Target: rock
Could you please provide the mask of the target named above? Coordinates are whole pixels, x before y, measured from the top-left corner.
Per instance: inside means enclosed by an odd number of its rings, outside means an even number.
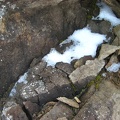
[[[66,119],[72,119],[73,117],[73,113],[72,109],[68,106],[62,103],[58,102],[50,111],[43,116],[40,120],[57,120],[59,118],[66,117]]]
[[[8,102],[7,102],[3,109],[2,114],[2,120],[6,120],[10,119],[15,120],[28,120],[28,119],[26,115],[22,109],[20,105],[16,104],[14,101],[10,101]]]
[[[74,68],[72,67],[73,66],[67,63],[64,63],[60,62],[56,64],[55,67],[58,68],[58,69],[63,71],[69,75],[69,74],[73,72]]]
[[[25,111],[26,109],[31,117],[34,115],[34,114],[39,112],[40,110],[40,106],[35,103],[33,103],[30,101],[27,101],[23,102],[25,109]]]
[[[120,46],[120,38],[116,37],[113,41],[111,45],[118,46]]]
[[[56,104],[56,102],[49,102],[45,104],[39,113],[36,114],[38,115],[33,116],[33,119],[36,120],[40,120],[40,118],[51,110]]]
[[[75,101],[71,99],[69,99],[65,97],[60,97],[56,99],[59,100],[59,101],[64,103],[70,106],[75,108],[79,108],[79,104]]]
[[[119,10],[120,6],[120,0],[101,0],[103,1],[109,5],[117,15],[119,18],[120,16],[120,8]]]
[[[3,19],[0,19],[0,32],[3,33],[6,31],[5,24]]]
[[[112,45],[119,46],[120,46],[120,25],[118,25],[114,27],[113,30],[116,36],[117,37],[113,40]]]
[[[86,64],[78,68],[72,72],[69,76],[69,77],[73,84],[76,84],[74,85],[78,86],[79,89],[84,86],[91,80],[93,80],[93,77],[97,76],[97,75],[101,70],[104,66],[105,64],[104,60],[100,60],[96,59],[94,60],[90,60],[86,61]]]
[[[85,56],[83,57],[82,57],[78,60],[75,62],[74,67],[75,68],[77,68],[85,64],[87,60],[93,60],[92,56]]]
[[[118,60],[117,55],[112,55],[109,61],[105,67],[106,69],[112,65],[114,63],[118,63]]]
[[[59,118],[56,120],[69,120],[65,117],[61,117],[63,118]]]
[[[94,20],[90,20],[92,21],[88,21],[90,22],[88,23],[90,28],[92,32],[97,33],[104,34],[108,34],[110,31],[111,27],[111,23],[107,21],[101,20],[102,21]]]
[[[120,49],[120,46],[115,46],[107,44],[102,44],[102,45],[98,58],[99,60],[103,60],[104,59],[110,55],[115,52],[115,51]]]
[[[60,40],[64,40],[65,39],[71,34],[72,34],[75,29],[84,27],[86,23],[86,11],[85,9],[81,7],[79,0],[60,0],[54,1],[56,0],[52,0],[45,2],[44,0],[40,1],[34,0],[36,1],[30,0],[13,0],[13,2],[16,6],[16,8],[14,9],[8,9],[8,11],[6,7],[6,12],[5,16],[3,16],[4,21],[0,22],[1,26],[0,41],[0,49],[3,49],[0,53],[0,77],[0,92],[1,90],[0,97],[1,97],[11,84],[15,82],[19,76],[25,72],[28,68],[30,64],[33,59],[39,57],[43,58],[42,57],[49,52],[50,48],[54,47],[60,43]]]
[[[116,88],[117,87],[113,84],[111,82],[109,78],[110,76],[105,80],[103,80],[99,87],[99,90],[94,93],[86,103],[80,110],[76,116],[75,116],[73,120],[84,120],[82,119],[89,120],[96,120],[94,119],[101,120],[109,120],[107,119],[115,120],[119,120],[120,116],[119,111],[120,113],[120,90]]]
[[[68,74],[65,72],[61,70],[56,68],[52,68],[51,66],[46,66],[46,63],[42,61],[40,63],[33,67],[34,68],[29,69],[27,78],[28,82],[28,83],[20,88],[19,93],[22,99],[25,100],[30,100],[30,101],[38,103],[40,105],[44,104],[50,101],[54,100],[58,97],[61,96],[72,97],[73,91],[71,87],[71,84],[68,78]],[[62,69],[63,68],[59,66],[59,68],[60,68]],[[65,64],[68,66],[71,66],[67,64]],[[67,68],[66,69],[67,71]]]
[[[120,38],[120,25],[118,25],[114,27],[113,30],[115,34],[116,35],[118,35],[116,36]]]

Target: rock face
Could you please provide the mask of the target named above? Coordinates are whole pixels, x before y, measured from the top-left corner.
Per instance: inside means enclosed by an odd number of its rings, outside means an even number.
[[[81,108],[79,112],[73,120],[97,120],[95,119],[100,120],[119,120],[120,116],[119,111],[120,113],[120,91],[115,85],[111,83],[110,79],[109,78],[105,80],[104,79],[101,85],[99,86],[99,90],[94,93],[93,95],[85,105]]]
[[[23,74],[28,67],[33,58],[38,57],[44,57],[42,56],[49,52],[50,48],[56,46],[59,42],[59,40],[63,40],[64,39],[68,36],[77,28],[82,28],[86,23],[86,11],[85,9],[81,7],[79,0],[54,0],[46,1],[42,0],[38,1],[28,0],[22,0],[15,1],[13,0],[13,3],[17,5],[14,9],[8,8],[8,11],[6,11],[6,15],[0,20],[0,40],[0,92],[0,97],[2,96],[9,86],[12,83],[16,81],[19,75]]]
[[[2,115],[2,120],[10,120],[8,119],[17,120],[28,120],[28,118],[22,109],[20,105],[19,105],[13,101],[8,101],[10,102],[7,102],[3,109],[4,109],[4,111]]]
[[[105,64],[106,63],[102,60],[94,59],[96,60],[88,60],[85,65],[84,65],[80,67],[79,67],[70,74],[69,77],[73,84],[75,84],[78,88],[79,89],[86,85],[86,84],[90,82],[91,79],[92,81],[94,77],[97,76],[97,75],[101,70],[104,66]]]
[[[54,109],[52,109],[39,120],[57,120],[58,118],[65,117],[69,119],[72,119],[73,117],[73,113],[72,109],[68,106],[62,103],[58,102],[53,108]]]

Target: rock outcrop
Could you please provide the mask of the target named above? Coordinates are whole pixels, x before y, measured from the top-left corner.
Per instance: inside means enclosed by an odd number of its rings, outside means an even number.
[[[17,80],[18,76],[24,73],[28,68],[33,58],[37,57],[41,58],[42,57],[49,52],[50,48],[54,47],[62,40],[63,40],[72,33],[75,29],[84,27],[86,23],[86,18],[87,14],[85,9],[81,7],[80,2],[79,0],[48,0],[45,2],[44,0],[40,1],[26,0],[22,0],[15,1],[13,0],[13,3],[9,3],[8,7],[5,13],[5,14],[0,21],[0,75],[0,97],[3,95],[10,85],[11,84]],[[6,3],[6,4],[3,2],[6,6],[7,2]]]

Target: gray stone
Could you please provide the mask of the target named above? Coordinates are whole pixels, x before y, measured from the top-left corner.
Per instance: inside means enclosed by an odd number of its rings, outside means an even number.
[[[34,114],[39,112],[40,110],[40,106],[35,103],[33,103],[30,101],[26,101],[22,103],[24,104],[26,110],[28,111],[30,116],[32,117],[33,114],[34,116]]]
[[[68,74],[72,73],[74,69],[72,65],[71,64],[59,62],[59,63],[56,64],[55,67],[63,71]]]
[[[37,97],[40,92],[43,93],[47,92],[47,90],[45,86],[43,81],[41,80],[37,81],[30,82],[23,86],[20,90],[20,95],[23,100],[27,100],[31,98],[36,98],[35,102],[39,102],[38,101]]]
[[[64,104],[60,102],[58,102],[48,113],[43,116],[40,120],[57,120],[58,118],[65,117],[68,119],[72,119],[73,117],[73,112],[71,108],[67,105]]]
[[[95,21],[92,20],[88,23],[90,28],[92,32],[103,34],[108,34],[110,32],[111,24],[110,22],[101,20],[102,21],[94,20]]]
[[[47,67],[45,62],[42,61],[35,66],[33,68],[29,69],[27,78],[28,82],[27,84],[21,87],[19,91],[20,97],[24,100],[30,100],[30,101],[38,103],[40,105],[44,104],[57,98],[57,97],[64,96],[68,97],[72,97],[73,89],[72,91],[71,84],[68,78],[68,74],[66,73],[67,67],[66,68],[65,72],[61,70],[57,68],[53,68],[49,66]],[[62,65],[61,67],[59,65],[59,68],[61,68],[62,69]],[[67,64],[67,66],[71,66],[69,65]],[[34,75],[34,79],[33,77]],[[39,77],[36,77],[37,76]]]
[[[114,63],[118,63],[118,60],[117,55],[113,54],[115,55],[112,55],[109,61],[105,67],[106,69],[112,65]]]
[[[73,84],[77,83],[78,85],[79,83],[79,86],[83,85],[84,82],[84,85],[88,83],[89,79],[90,78],[87,77],[91,77],[92,76],[93,77],[97,76],[97,75],[101,70],[104,66],[105,64],[104,60],[100,60],[97,59],[93,60],[88,60],[85,65],[82,66],[78,68],[69,75],[69,77]],[[85,79],[87,78],[89,78],[88,79]],[[92,79],[94,78],[91,78],[91,80]]]
[[[104,59],[110,55],[115,52],[115,51],[120,49],[120,46],[116,46],[107,44],[102,44],[102,45],[98,58],[99,60],[103,60]]]
[[[26,115],[22,109],[22,107],[13,101],[10,101],[6,103],[3,109],[2,114],[2,120],[28,120],[27,116]]]
[[[100,84],[99,89],[99,90],[94,93],[86,103],[80,110],[73,120],[97,120],[95,119],[100,120],[119,120],[120,116],[119,111],[120,113],[120,91],[115,85],[111,83],[110,79],[109,78],[105,80],[102,80],[104,81]]]

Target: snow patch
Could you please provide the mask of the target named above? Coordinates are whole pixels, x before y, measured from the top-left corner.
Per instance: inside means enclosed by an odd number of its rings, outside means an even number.
[[[116,17],[114,13],[113,12],[110,7],[103,2],[101,2],[97,4],[99,6],[100,10],[100,14],[96,17],[94,18],[93,16],[93,20],[103,20],[103,19],[108,21],[111,22],[112,27],[113,26],[119,25],[120,23],[120,19]]]
[[[72,60],[81,58],[82,57],[86,55],[92,55],[90,56],[95,57],[97,48],[99,44],[100,45],[106,38],[106,35],[104,35],[96,33],[92,33],[90,29],[87,27],[84,28],[79,30],[74,31],[74,33],[70,36],[69,36],[67,40],[66,40],[60,44],[61,46],[66,43],[68,43],[72,41],[73,42],[73,46],[72,44],[69,48],[66,48],[66,51],[62,54],[55,50],[55,48],[52,48],[49,54],[48,54],[44,57],[43,58],[44,61],[46,61],[48,66],[53,66],[54,68],[54,65],[58,62],[70,63]]]
[[[25,79],[27,79],[27,73],[28,72],[24,73],[24,76],[23,74],[15,84],[10,93],[9,96],[14,96],[16,93],[16,88],[17,84],[21,83],[26,84],[29,82]]]
[[[108,66],[107,71],[112,72],[118,72],[120,68],[120,63],[114,63],[109,67]]]

